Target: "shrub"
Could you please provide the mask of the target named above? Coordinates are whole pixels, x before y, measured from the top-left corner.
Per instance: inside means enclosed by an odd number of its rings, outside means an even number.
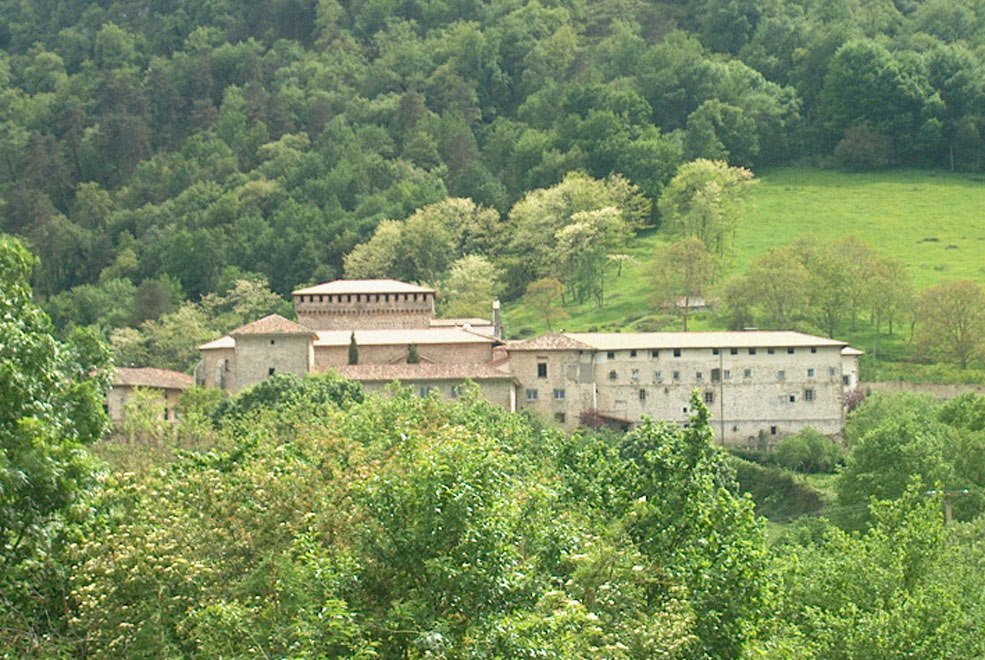
[[[873,170],[883,169],[888,166],[892,149],[892,142],[890,138],[878,132],[865,124],[852,126],[846,130],[844,136],[835,147],[834,156],[839,168],[850,171]]]
[[[780,441],[775,450],[777,461],[780,465],[789,469],[805,473],[832,472],[837,464],[841,462],[842,454],[840,446],[832,440],[818,431],[808,427],[796,434],[788,436]]]

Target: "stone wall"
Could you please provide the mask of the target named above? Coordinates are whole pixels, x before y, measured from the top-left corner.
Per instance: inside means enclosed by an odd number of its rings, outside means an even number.
[[[307,335],[237,335],[236,339],[235,360],[235,384],[229,388],[232,393],[263,380],[273,373],[284,372],[304,375],[310,371],[312,364],[311,338]]]
[[[969,393],[981,396],[985,394],[985,384],[950,384],[928,383],[915,383],[903,381],[892,381],[888,382],[859,382],[859,389],[863,392],[883,392],[887,394],[905,392],[920,394],[926,394],[936,399],[950,399]]]
[[[488,362],[492,357],[492,343],[475,343],[457,344],[418,344],[418,353],[422,360],[441,364],[460,363],[476,364]],[[408,350],[408,344],[396,345],[364,345],[358,347],[360,364],[387,364],[405,361]],[[348,365],[348,345],[345,346],[315,346],[315,359],[316,368]]]
[[[445,400],[455,400],[460,396],[463,390],[465,381],[456,379],[434,380],[418,380],[400,381],[401,386],[410,387],[416,395],[424,396],[436,391]],[[483,380],[477,381],[480,393],[485,399],[510,411],[514,411],[516,398],[513,383],[507,379],[500,380]],[[391,382],[373,381],[361,381],[363,388],[368,391],[383,392]]]
[[[406,329],[428,328],[434,313],[434,295],[430,293],[402,293],[394,294],[294,295],[294,304],[299,323],[314,330]]]

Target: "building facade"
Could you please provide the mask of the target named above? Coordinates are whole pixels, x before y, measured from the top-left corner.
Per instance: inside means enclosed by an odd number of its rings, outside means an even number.
[[[809,426],[829,435],[839,433],[843,427],[845,394],[857,386],[859,352],[843,342],[795,332],[757,332],[552,333],[524,341],[503,341],[499,336],[498,304],[494,308],[494,319],[433,319],[434,290],[389,280],[338,281],[294,291],[297,323],[273,314],[199,347],[203,357],[196,372],[197,383],[239,391],[279,371],[301,374],[334,370],[375,390],[396,379],[421,394],[436,392],[449,399],[459,396],[466,381],[476,382],[484,397],[511,410],[524,410],[570,431],[589,420],[601,420],[616,428],[629,428],[647,418],[687,424],[692,392],[697,391],[710,412],[712,424],[719,441],[730,444],[752,444],[772,440]],[[358,362],[350,365],[349,348],[355,339]]]
[[[178,416],[179,395],[194,384],[194,379],[186,374],[170,370],[151,368],[130,368],[118,367],[115,371],[111,388],[106,397],[106,411],[110,420],[116,424],[124,420],[127,403],[136,388],[154,391],[163,406],[163,416],[166,421],[176,421]]]

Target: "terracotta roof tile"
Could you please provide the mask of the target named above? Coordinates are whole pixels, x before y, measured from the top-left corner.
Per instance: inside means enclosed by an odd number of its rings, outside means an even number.
[[[269,335],[282,334],[305,335],[314,335],[313,331],[295,322],[289,320],[277,314],[272,314],[263,318],[240,327],[230,333],[232,337],[239,335]]]
[[[542,350],[592,350],[592,346],[572,338],[570,335],[559,333],[549,333],[524,341],[516,341],[507,343],[507,349],[511,351]]]
[[[115,373],[113,384],[122,386],[158,388],[163,389],[185,389],[194,385],[194,377],[177,371],[153,368],[131,368],[117,367]]]

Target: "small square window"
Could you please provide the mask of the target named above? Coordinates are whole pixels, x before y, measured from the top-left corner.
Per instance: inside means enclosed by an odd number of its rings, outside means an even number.
[[[817,347],[811,347],[811,352],[812,354],[816,354],[817,352]]]
[[[815,376],[815,369],[813,368],[808,368],[807,371],[807,377],[810,378],[814,378]]]
[[[422,385],[419,389],[419,395],[423,398],[428,396],[432,390],[432,386]]]
[[[609,381],[613,381],[617,380],[618,376],[616,371],[614,370],[613,370],[609,372]]]
[[[677,381],[680,380],[680,372],[678,371],[673,371],[673,380]]]
[[[849,375],[843,375],[843,384],[847,386],[851,384]]]
[[[751,355],[756,355],[756,348],[749,348],[748,350],[748,354]]]
[[[814,390],[812,389],[805,389],[804,392],[804,397],[803,397],[805,401],[813,401],[814,399]]]
[[[562,424],[566,422],[566,414],[563,412],[558,412],[554,414],[554,418],[557,423],[561,423]]]
[[[738,349],[736,348],[731,348],[730,350],[730,354],[733,355],[737,355],[738,353]]]
[[[548,372],[548,365],[545,363],[538,363],[537,368],[537,374],[538,378],[547,378]]]
[[[777,426],[771,426],[770,429],[770,435],[777,435]]]
[[[718,355],[720,354],[720,350],[717,348],[713,348],[712,350],[712,354],[714,355]]]
[[[795,395],[789,395],[789,402],[793,403],[797,400],[796,399]]]
[[[711,370],[711,378],[712,382],[717,382],[721,380],[721,370],[717,368]]]
[[[630,357],[633,358],[637,357],[637,350],[631,350],[630,353]]]
[[[784,380],[785,378],[785,370],[781,370],[777,372],[777,379],[780,380]]]
[[[674,357],[681,357],[681,349],[673,349],[673,353]]]
[[[745,369],[743,373],[743,377],[746,378],[751,378],[752,376],[752,370],[750,369]]]
[[[275,340],[273,339],[270,340],[270,345],[275,345]]]
[[[714,404],[714,391],[704,391],[704,402],[707,404]]]
[[[615,352],[613,351],[608,351],[607,354],[607,359],[611,360],[615,359]]]
[[[450,390],[450,394],[452,398],[459,398],[463,392],[463,385],[457,384],[452,386]]]
[[[771,355],[775,353],[775,349],[773,347],[769,347],[768,349],[767,347],[767,353]]]
[[[787,349],[787,353],[790,354],[795,354],[795,348],[792,347],[788,347]]]
[[[836,376],[837,374],[837,369],[834,367],[829,367],[827,371],[829,376]]]
[[[651,358],[658,358],[659,356],[659,350],[651,350],[650,355],[651,353]]]
[[[724,370],[723,373],[723,379],[727,380],[731,378],[731,374],[730,370]]]
[[[534,401],[538,400],[538,389],[526,389],[525,391],[526,401]]]
[[[556,400],[561,400],[565,399],[565,389],[561,388],[555,388],[553,391],[553,398]]]
[[[638,396],[639,394],[639,400],[641,401],[645,401],[647,397],[647,393],[646,389],[639,389]]]
[[[654,381],[658,382],[662,380],[662,372],[660,371],[654,371]]]
[[[632,380],[636,381],[639,380],[639,369],[632,369],[631,372],[631,376]]]
[[[696,372],[695,375],[695,379],[698,381],[702,381],[703,379],[703,373],[701,372]]]
[[[275,373],[275,369],[274,367],[270,367],[269,369],[268,367],[268,376],[271,375],[272,375]]]

